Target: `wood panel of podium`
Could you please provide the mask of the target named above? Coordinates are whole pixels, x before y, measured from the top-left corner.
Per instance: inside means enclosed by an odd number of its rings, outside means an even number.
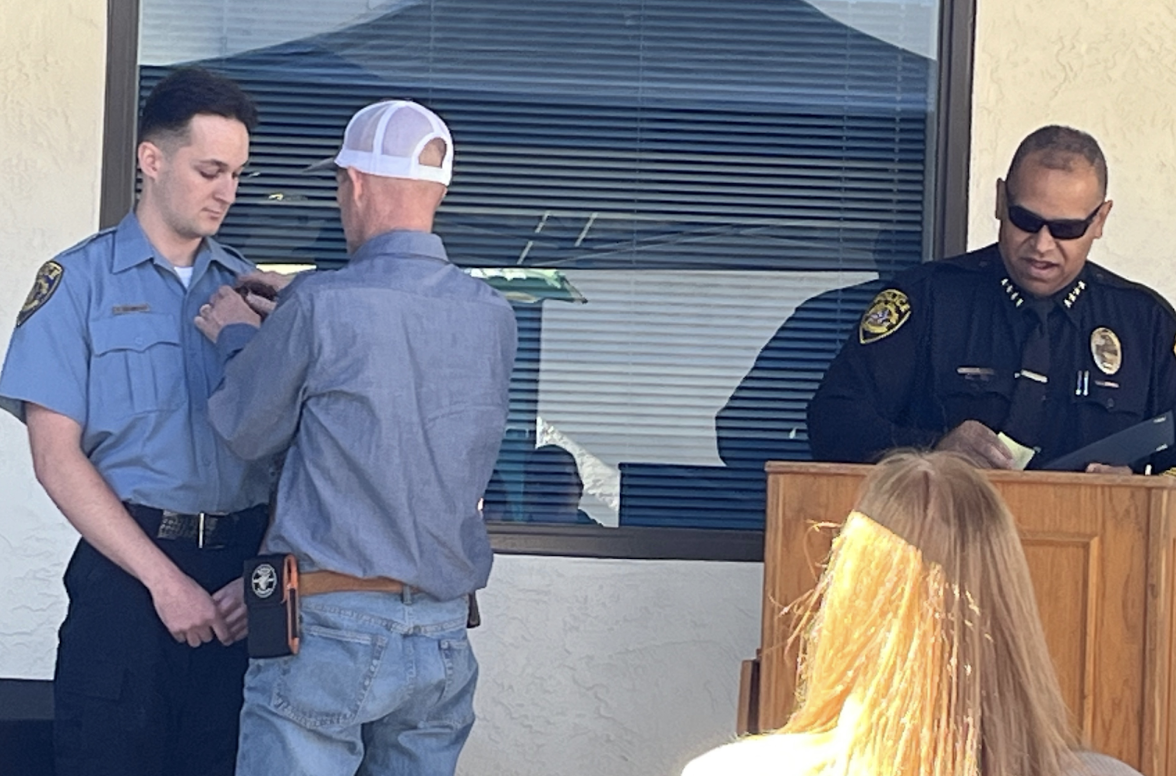
[[[1176,776],[1176,564],[1176,478],[1032,472],[989,472],[989,478],[1007,502],[1019,526],[1048,643],[1065,699],[1082,734],[1093,748],[1127,762],[1149,776]],[[768,480],[762,636],[756,660],[745,662],[741,683],[740,732],[771,731],[783,725],[795,704],[796,653],[789,638],[794,624],[784,608],[813,588],[837,527],[852,508],[868,466],[772,462],[767,465]]]

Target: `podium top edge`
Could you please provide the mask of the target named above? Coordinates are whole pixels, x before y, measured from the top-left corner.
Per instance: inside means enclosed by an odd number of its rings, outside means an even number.
[[[1079,485],[1096,486],[1122,486],[1155,489],[1165,489],[1176,488],[1176,477],[1161,475],[1156,476],[1092,474],[1076,472],[984,470],[983,470],[990,480],[1000,482],[1017,482],[1049,484],[1072,486]],[[764,467],[767,474],[784,474],[863,477],[872,469],[873,465],[785,461],[768,461]]]

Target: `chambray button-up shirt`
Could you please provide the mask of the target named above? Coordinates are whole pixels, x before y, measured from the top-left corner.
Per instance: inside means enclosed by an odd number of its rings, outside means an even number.
[[[103,230],[54,258],[62,273],[48,298],[15,328],[0,377],[0,406],[24,421],[24,402],[33,402],[73,419],[82,426],[82,449],[120,500],[183,512],[231,512],[266,502],[269,483],[269,462],[247,462],[231,453],[207,423],[207,398],[223,376],[217,351],[192,324],[199,308],[219,286],[229,283],[252,266],[239,255],[208,238],[197,256],[189,289],[185,289],[173,267],[153,249],[132,212],[115,228]]]
[[[494,289],[450,264],[438,236],[416,231],[391,231],[367,241],[343,269],[303,276],[284,291],[277,307],[258,331],[240,324],[224,328],[217,342],[228,362],[223,388],[210,399],[210,421],[234,451],[250,459],[263,459],[289,447],[279,483],[274,521],[264,543],[265,552],[295,553],[303,570],[325,569],[363,577],[385,576],[400,580],[445,601],[485,586],[493,557],[477,503],[490,477],[505,427],[509,382],[516,346],[515,318],[509,305]]]

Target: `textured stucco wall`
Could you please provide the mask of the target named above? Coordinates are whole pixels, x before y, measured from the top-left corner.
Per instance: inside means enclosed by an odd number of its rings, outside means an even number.
[[[1091,258],[1112,270],[1149,285],[1176,302],[1172,210],[1176,203],[1172,185],[1176,164],[1176,66],[1176,4],[1169,0],[1133,0],[1127,3],[1096,0],[978,0],[969,241],[973,248],[995,240],[994,179],[1003,175],[1018,141],[1031,130],[1049,123],[1069,124],[1092,133],[1100,142],[1109,161],[1110,197],[1115,203],[1102,239],[1095,243]]]
[[[14,319],[32,283],[38,265],[94,230],[97,223],[105,60],[105,0],[54,0],[47,2],[0,0],[0,168],[4,175],[0,195],[0,349],[6,349]],[[0,416],[0,677],[42,678],[52,673],[56,627],[65,610],[60,575],[75,535],[37,485],[31,471],[24,427],[5,412]]]
[[[578,776],[676,776],[690,758],[733,737],[740,661],[754,656],[759,640],[762,565],[695,562],[648,562],[502,556],[497,558],[489,586],[479,597],[485,625],[471,635],[482,670],[475,705],[479,718],[460,761],[459,776],[573,775]]]

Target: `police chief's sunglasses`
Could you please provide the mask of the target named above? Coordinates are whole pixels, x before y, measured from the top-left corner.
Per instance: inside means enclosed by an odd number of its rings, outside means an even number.
[[[1084,235],[1099,212],[1103,202],[1084,219],[1062,219],[1048,220],[1021,206],[1011,204],[1007,206],[1008,217],[1012,224],[1019,230],[1033,234],[1039,233],[1043,226],[1047,227],[1053,238],[1057,240],[1071,240],[1076,239]]]

